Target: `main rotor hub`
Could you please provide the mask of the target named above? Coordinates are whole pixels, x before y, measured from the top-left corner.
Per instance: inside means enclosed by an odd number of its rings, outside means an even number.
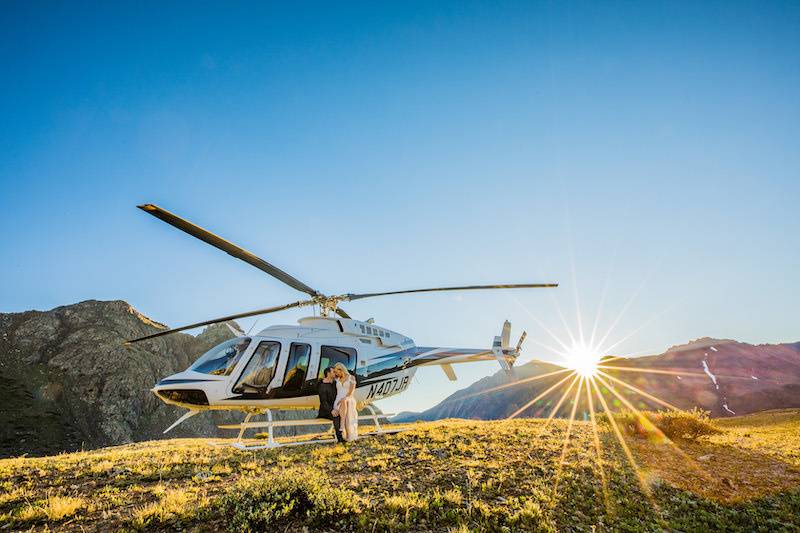
[[[332,314],[335,314],[339,304],[343,299],[343,298],[336,296],[320,296],[313,299],[318,306],[319,304],[320,312],[321,317],[327,317]]]

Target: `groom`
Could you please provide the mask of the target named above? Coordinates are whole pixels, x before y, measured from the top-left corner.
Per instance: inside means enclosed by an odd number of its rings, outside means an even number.
[[[337,390],[333,375],[333,368],[329,367],[324,370],[323,378],[318,388],[319,400],[319,407],[318,418],[323,418],[332,420],[337,442],[344,442],[340,427],[340,418],[337,411],[335,417],[333,413],[333,407],[337,394]]]

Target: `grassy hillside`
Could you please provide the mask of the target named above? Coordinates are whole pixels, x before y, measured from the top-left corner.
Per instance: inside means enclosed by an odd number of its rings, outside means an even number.
[[[418,424],[398,435],[366,438],[352,444],[308,446],[242,453],[227,447],[214,447],[207,439],[159,441],[42,458],[23,458],[0,460],[0,521],[4,529],[53,529],[95,531],[118,529],[259,530],[336,530],[387,531],[420,530],[555,531],[630,530],[634,531],[693,530],[787,531],[800,529],[800,410],[771,412],[719,421],[723,433],[693,442],[658,442],[630,435],[625,438],[638,469],[634,470],[607,422],[599,427],[602,463],[596,461],[594,432],[589,422],[575,422],[566,452],[563,447],[568,421],[555,420],[546,428],[543,420],[485,421],[445,421]]]

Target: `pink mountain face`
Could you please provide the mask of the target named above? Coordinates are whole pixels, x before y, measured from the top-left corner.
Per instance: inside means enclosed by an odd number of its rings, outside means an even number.
[[[675,347],[660,355],[612,362],[607,365],[621,368],[606,372],[678,407],[685,408],[697,407],[710,411],[713,416],[730,416],[750,413],[767,409],[800,407],[800,343],[758,346],[726,340],[703,339],[683,346]],[[655,403],[645,398],[638,399],[650,408]],[[622,371],[621,367],[629,367],[643,372]]]

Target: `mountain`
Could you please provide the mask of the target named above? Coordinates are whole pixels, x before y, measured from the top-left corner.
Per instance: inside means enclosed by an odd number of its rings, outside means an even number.
[[[45,311],[0,314],[0,397],[3,407],[0,411],[0,457],[22,453],[41,454],[124,443],[162,437],[161,432],[179,417],[183,410],[163,404],[148,389],[160,379],[185,368],[202,353],[233,335],[224,324],[210,326],[197,336],[178,333],[140,344],[123,346],[124,340],[155,332],[163,326],[142,315],[124,301],[100,301],[90,300]],[[231,417],[204,414],[193,418],[174,430],[174,436],[216,435],[216,422],[231,421]]]
[[[800,343],[754,345],[728,340],[701,338],[683,345],[674,346],[659,355],[627,359],[611,359],[604,363],[606,373],[674,406],[685,409],[696,407],[709,411],[716,417],[739,415],[770,409],[800,407]],[[520,384],[493,391],[487,390],[510,382],[505,372],[499,372],[455,393],[437,405],[421,413],[401,413],[393,421],[432,420],[445,418],[500,419],[508,416],[563,378],[562,374],[524,383],[526,378],[542,375],[559,369],[555,365],[536,360],[515,369]],[[665,408],[661,404],[607,378],[602,378],[631,403],[641,409]],[[523,411],[521,416],[547,416],[560,397],[559,392],[567,387],[562,386]],[[579,400],[577,411],[579,417],[585,417],[589,407],[584,393]],[[557,416],[568,416],[572,405],[569,399],[562,404]],[[610,391],[604,395],[612,400]]]

